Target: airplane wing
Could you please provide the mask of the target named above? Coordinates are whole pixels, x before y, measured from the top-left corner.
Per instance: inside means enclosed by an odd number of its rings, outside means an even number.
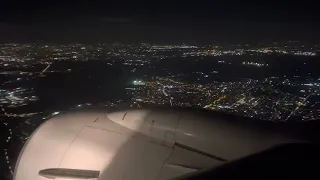
[[[276,145],[286,143],[305,142],[305,139],[290,133],[282,129],[274,128],[277,124],[266,122],[257,123],[249,120],[240,120],[234,116],[227,117],[202,111],[196,111],[173,109],[139,109],[135,110],[125,110],[111,113],[101,112],[76,112],[57,115],[46,121],[36,129],[22,149],[16,165],[14,176],[14,180],[41,180],[50,178],[63,179],[96,178],[101,180],[120,179],[140,180],[147,179],[155,179],[162,180],[175,178],[185,174],[220,166],[224,164],[267,149]]]

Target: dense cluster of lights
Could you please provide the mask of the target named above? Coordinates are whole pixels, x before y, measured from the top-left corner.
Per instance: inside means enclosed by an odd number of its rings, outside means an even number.
[[[190,56],[225,56],[223,55],[232,56],[252,55],[269,55],[273,54],[284,55],[289,55],[308,56],[315,56],[317,55],[315,51],[311,51],[293,50],[282,50],[274,49],[276,50],[264,49],[231,49],[233,50],[227,49],[198,49],[194,51],[189,51],[183,52],[183,56],[185,57]]]
[[[138,80],[134,80],[133,83],[133,85],[137,86],[141,85],[145,85],[146,83],[144,81]]]
[[[137,64],[142,66],[146,63],[145,59],[147,58],[156,57],[160,59],[171,57],[205,56],[230,56],[253,55],[269,55],[273,54],[284,55],[311,56],[316,56],[317,54],[314,48],[307,48],[303,45],[299,46],[287,46],[265,45],[265,47],[253,46],[246,46],[239,48],[240,44],[235,48],[234,46],[212,45],[187,45],[183,44],[179,45],[160,45],[143,43],[138,45],[112,44],[98,44],[94,45],[74,44],[45,44],[41,45],[25,44],[0,44],[1,49],[0,54],[0,64],[5,67],[10,66],[22,67],[23,65],[32,63],[36,60],[40,60],[45,62],[52,61],[74,60],[78,61],[100,59],[105,59],[110,60],[114,57],[121,59],[125,59],[131,58],[131,60],[135,62],[129,62],[126,60],[125,65],[132,65]],[[142,62],[138,62],[139,59]]]
[[[277,78],[272,77],[261,80],[253,80],[229,82],[209,83],[208,84],[198,83],[190,84],[175,80],[172,78],[163,78],[159,77],[154,80],[146,82],[145,86],[139,86],[135,88],[127,88],[129,94],[133,96],[133,105],[140,107],[145,105],[168,106],[191,107],[202,108],[230,113],[249,117],[253,117],[273,121],[285,121],[295,116],[303,120],[312,117],[309,121],[318,118],[316,109],[311,111],[307,109],[315,104],[320,103],[316,101],[312,103],[309,99],[314,95],[320,96],[318,89],[319,82],[314,82],[307,84],[302,84],[285,79],[281,80]],[[283,92],[275,87],[278,84],[286,85],[296,89],[308,87],[302,94],[291,94],[287,92]],[[270,94],[268,96],[264,95],[266,93]],[[271,96],[272,92],[275,96]]]
[[[8,107],[17,107],[26,105],[31,102],[39,100],[38,99],[38,97],[34,95],[34,93],[32,89],[28,89],[20,87],[12,89],[0,89],[0,104],[5,106]]]
[[[252,66],[261,67],[268,66],[268,64],[259,63],[253,62],[244,62],[246,61],[242,62],[243,65],[247,65]]]

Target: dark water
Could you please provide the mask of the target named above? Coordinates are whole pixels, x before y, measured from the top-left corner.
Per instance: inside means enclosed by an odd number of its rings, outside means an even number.
[[[282,76],[284,75],[293,76],[297,75],[302,76],[311,76],[318,77],[320,76],[320,72],[317,67],[319,67],[320,63],[320,57],[309,57],[287,56],[222,56],[224,57],[199,58],[190,58],[182,59],[180,58],[164,60],[167,62],[161,63],[161,67],[169,69],[169,71],[174,72],[178,72],[186,74],[191,74],[191,72],[196,71],[207,72],[207,73],[211,72],[216,69],[219,73],[215,75],[215,78],[227,79],[234,78],[248,78],[259,79],[271,76]],[[242,65],[242,61],[251,62],[264,63],[270,66],[264,67],[246,66]],[[218,63],[218,61],[223,61],[226,63]]]
[[[118,66],[112,66],[108,65],[104,62],[98,61],[93,61],[89,62],[69,62],[57,63],[53,65],[52,69],[63,69],[60,67],[69,66],[72,70],[71,72],[63,73],[47,73],[45,77],[38,77],[33,81],[35,81],[34,85],[37,96],[39,96],[40,100],[39,102],[44,109],[61,108],[66,108],[76,104],[87,103],[87,102],[96,103],[108,101],[116,99],[126,99],[125,88],[126,84],[129,83],[128,74]]]

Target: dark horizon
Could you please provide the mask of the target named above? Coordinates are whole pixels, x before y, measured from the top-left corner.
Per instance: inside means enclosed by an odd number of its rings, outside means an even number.
[[[265,42],[294,40],[315,43],[320,42],[320,24],[316,8],[307,2],[303,4],[285,3],[271,1],[258,4],[239,2],[211,2],[183,3],[178,1],[170,2],[153,2],[143,1],[131,2],[127,1],[115,2],[110,1],[100,2],[81,1],[77,3],[73,2],[48,1],[44,2],[39,1],[23,2],[16,1],[12,2],[7,1],[0,6],[0,42],[32,42],[36,41],[57,42],[82,42],[86,43],[107,42],[123,42],[176,43],[209,43],[213,41],[240,42]]]
[[[150,43],[208,43],[216,41],[231,42],[235,43],[240,42],[248,43],[257,42],[290,41],[302,41],[308,43],[318,43],[320,39],[318,34],[320,27],[313,27],[311,23],[306,24],[252,23],[247,24],[241,23],[215,23],[215,27],[211,27],[203,23],[199,23],[189,26],[183,24],[177,25],[156,25],[137,22],[121,22],[116,24],[102,23],[97,22],[98,23],[86,25],[86,23],[71,25],[58,24],[40,25],[0,24],[1,34],[0,42],[33,42],[38,41],[71,43],[69,42],[98,43],[109,42],[139,43],[143,42]]]

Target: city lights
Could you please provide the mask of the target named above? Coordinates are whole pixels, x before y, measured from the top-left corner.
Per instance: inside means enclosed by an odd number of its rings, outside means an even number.
[[[5,131],[3,141],[5,145],[3,156],[8,172],[13,173],[15,160],[12,155],[12,147],[19,148],[27,141],[32,132],[44,121],[65,111],[81,111],[88,108],[102,108],[107,112],[125,108],[175,107],[203,109],[237,115],[234,117],[245,117],[275,122],[290,121],[311,121],[320,119],[320,79],[318,71],[317,48],[304,46],[298,43],[290,44],[261,43],[257,44],[234,44],[216,42],[211,44],[154,44],[144,43],[128,44],[118,43],[82,44],[78,43],[60,44],[42,44],[12,43],[0,44],[0,61],[1,73],[0,104],[1,108],[0,115]],[[194,134],[184,133],[189,137]],[[291,69],[286,69],[288,65]]]

